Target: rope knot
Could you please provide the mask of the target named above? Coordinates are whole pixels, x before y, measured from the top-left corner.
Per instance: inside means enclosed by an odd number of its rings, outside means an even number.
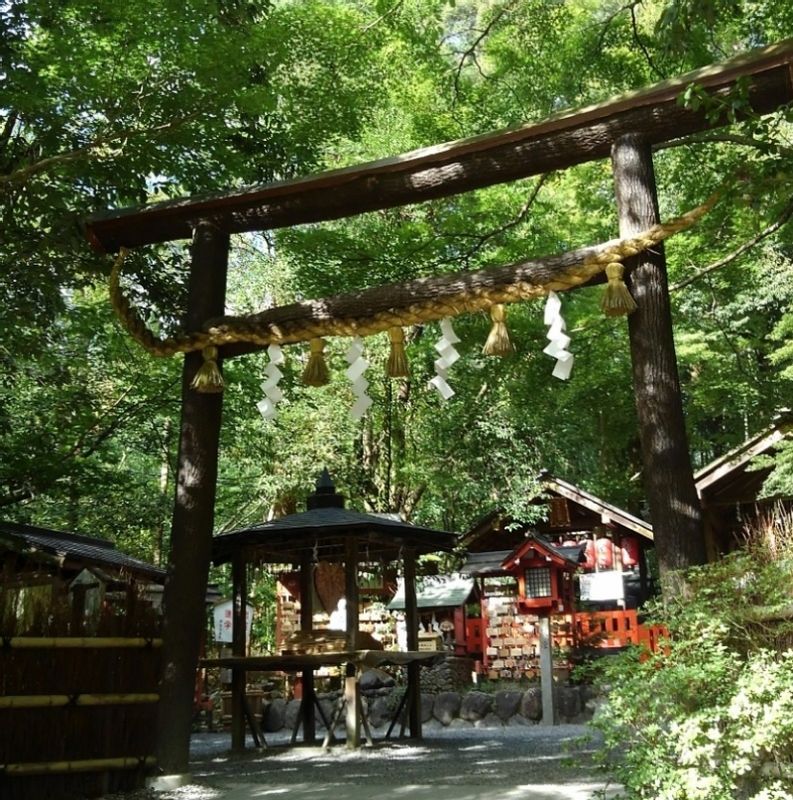
[[[390,351],[386,368],[388,376],[394,378],[409,377],[409,369],[404,346],[404,332],[401,326],[389,327],[390,347]]]
[[[498,356],[506,356],[513,353],[514,348],[510,340],[508,331],[505,320],[505,309],[503,304],[495,304],[490,307],[490,316],[493,324],[485,344],[482,351],[485,355]]]
[[[303,383],[308,386],[320,387],[328,384],[330,379],[327,365],[324,354],[325,344],[325,340],[319,337],[315,337],[310,340],[310,355],[302,376]]]
[[[637,306],[629,292],[623,278],[625,268],[623,262],[615,262],[607,264],[605,270],[608,279],[608,283],[601,299],[601,308],[606,316],[620,316],[629,314],[636,310]]]
[[[195,377],[191,383],[191,388],[200,393],[210,394],[223,392],[225,386],[222,374],[217,362],[218,358],[218,348],[212,345],[202,348],[203,363],[196,373]]]

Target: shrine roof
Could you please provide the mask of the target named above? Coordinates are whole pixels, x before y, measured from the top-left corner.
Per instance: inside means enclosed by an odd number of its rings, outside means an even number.
[[[143,577],[161,584],[165,578],[166,570],[128,555],[116,549],[114,543],[94,537],[7,521],[0,521],[0,548],[9,549],[32,560],[57,561],[62,566],[85,567],[98,566],[118,574],[125,573],[137,578]]]
[[[420,586],[416,587],[417,608],[421,609],[426,608],[446,608],[457,607],[467,603],[475,588],[474,578],[459,576],[450,576],[436,579],[425,579]],[[389,610],[405,610],[405,602],[404,582],[400,580],[396,593],[391,601],[387,606]]]
[[[350,536],[357,541],[360,561],[398,558],[401,548],[413,548],[417,555],[452,550],[459,538],[454,533],[418,526],[402,520],[397,515],[367,513],[343,508],[344,498],[335,492],[335,487],[324,472],[315,494],[310,497],[308,510],[214,536],[213,544],[213,561],[218,564],[230,561],[235,551],[242,549],[248,552],[252,559],[268,563],[299,563],[304,553],[309,552],[319,560],[333,561],[344,560],[345,544]]]

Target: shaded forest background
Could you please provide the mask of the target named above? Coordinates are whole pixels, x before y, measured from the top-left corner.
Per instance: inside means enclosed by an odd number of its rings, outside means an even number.
[[[780,39],[793,30],[793,4],[734,0],[616,2],[527,0],[310,0],[303,2],[168,0],[11,2],[0,7],[0,286],[0,514],[11,519],[107,537],[132,554],[159,563],[167,552],[179,418],[180,359],[156,360],[137,348],[112,315],[105,288],[111,261],[88,248],[79,223],[101,209],[299,176],[546,117],[565,108],[583,106]],[[265,423],[254,406],[261,397],[262,354],[227,362],[216,528],[220,531],[296,509],[324,465],[357,508],[401,513],[417,523],[461,531],[496,504],[524,518],[540,469],[546,469],[641,514],[644,509],[625,320],[605,320],[598,307],[600,288],[565,294],[562,303],[577,360],[569,383],[551,378],[540,302],[509,307],[508,322],[517,353],[501,360],[480,355],[490,322],[484,314],[456,320],[462,357],[450,373],[456,396],[444,403],[429,385],[439,330],[434,324],[408,331],[409,380],[386,379],[387,335],[366,340],[374,407],[361,424],[348,418],[352,397],[344,375],[346,340],[328,343],[332,384],[318,390],[299,383],[308,348],[289,346],[278,421]],[[698,227],[667,244],[678,356],[694,467],[703,465],[763,427],[790,401],[793,384],[793,240],[790,183],[793,131],[790,110],[667,144],[655,154],[662,214],[668,218],[697,204],[739,170],[750,176],[749,186],[720,204]],[[464,195],[340,221],[232,239],[228,311],[235,314],[397,280],[506,263],[613,238],[618,233],[610,165],[605,161]],[[186,243],[140,249],[128,262],[127,285],[156,331],[176,330],[184,307],[188,258]],[[767,489],[793,491],[793,452],[785,451]],[[728,102],[739,119],[745,100],[738,91]],[[703,103],[695,91],[680,102]]]

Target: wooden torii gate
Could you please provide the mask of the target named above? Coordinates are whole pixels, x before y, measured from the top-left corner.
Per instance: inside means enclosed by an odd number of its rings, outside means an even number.
[[[748,87],[749,108],[756,114],[770,113],[793,100],[793,39],[583,109],[561,113],[542,122],[430,147],[386,159],[308,177],[209,196],[192,197],[104,214],[87,221],[87,235],[94,246],[105,252],[192,237],[192,257],[185,325],[198,331],[206,320],[223,315],[230,234],[322,221],[447,196],[608,157],[612,158],[621,236],[628,236],[659,221],[651,146],[728,123],[727,113],[717,120],[677,102],[688,87],[699,86],[714,98],[728,99],[739,80]],[[183,361],[182,416],[169,572],[164,599],[166,612],[160,709],[159,766],[167,772],[183,771],[187,765],[194,677],[203,622],[203,603],[211,551],[222,394],[198,394],[189,387],[203,360],[199,352],[189,352]],[[674,346],[663,248],[657,248],[628,261],[632,293],[639,307],[628,323],[645,484],[654,524],[659,560],[668,570],[705,561],[699,506],[691,471]],[[221,347],[220,357],[230,357],[256,348],[237,344]]]

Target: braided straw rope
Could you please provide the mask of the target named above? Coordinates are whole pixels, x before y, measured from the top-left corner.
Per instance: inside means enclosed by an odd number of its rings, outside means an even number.
[[[562,267],[551,279],[536,283],[515,276],[510,280],[507,275],[499,285],[471,288],[361,316],[338,317],[326,314],[317,319],[294,318],[277,321],[279,308],[243,317],[221,319],[205,329],[162,339],[149,330],[120,288],[120,272],[127,250],[122,248],[114,263],[110,278],[111,303],[121,322],[134,339],[152,355],[162,357],[240,342],[258,345],[296,343],[327,336],[367,336],[393,328],[414,325],[489,309],[495,304],[507,304],[538,298],[552,291],[566,291],[587,282],[610,264],[623,261],[657,245],[666,239],[691,227],[715,205],[726,190],[722,189],[713,194],[701,205],[668,222],[657,224],[634,237],[621,240],[569,267]],[[296,304],[295,309],[303,307],[310,315],[314,306],[330,306],[343,299],[353,299],[365,302],[368,293],[382,292],[383,286],[353,294],[340,296],[316,303]],[[411,284],[391,286],[395,290],[409,288]],[[472,273],[460,273],[460,279]],[[451,283],[455,276],[445,276]]]

